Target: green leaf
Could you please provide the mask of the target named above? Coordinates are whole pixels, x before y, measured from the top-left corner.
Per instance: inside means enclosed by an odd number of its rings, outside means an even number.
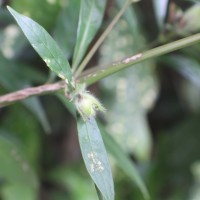
[[[70,164],[59,166],[50,171],[50,174],[48,175],[48,179],[52,182],[56,183],[60,185],[67,190],[69,196],[70,193],[70,199],[77,200],[95,200],[97,199],[97,195],[95,190],[94,185],[90,178],[87,175],[83,169],[84,165],[78,162],[77,165],[68,165]],[[67,193],[65,194],[65,200],[66,198]],[[55,198],[54,198],[54,199],[58,200]]]
[[[38,193],[38,182],[37,178],[35,174],[28,163],[25,159],[23,154],[22,153],[18,148],[16,144],[14,141],[10,141],[5,137],[1,135],[5,135],[7,134],[1,131],[0,132],[1,136],[0,137],[0,150],[1,148],[0,155],[1,164],[0,167],[0,176],[4,183],[1,188],[1,191],[3,195],[5,200],[9,200],[20,199],[23,190],[25,190],[26,197],[29,196],[28,200],[35,200]],[[19,189],[20,187],[20,191],[19,193]]]
[[[56,21],[56,19],[62,5],[60,0],[42,0],[44,1],[38,0],[16,0],[18,1],[13,1],[9,2],[9,5],[14,9],[23,14],[27,15],[32,19],[35,21],[36,21],[48,30],[52,28]]]
[[[11,8],[9,6],[8,9],[13,16],[16,20],[19,25],[33,47],[41,57],[46,63],[49,68],[56,73],[59,77],[63,79],[67,79],[70,83],[72,80],[72,76],[70,66],[67,60],[60,49],[52,38],[45,30],[45,29],[35,22],[29,18],[25,16],[20,14]]]
[[[181,22],[184,22],[184,26],[180,27],[177,24],[177,32],[181,35],[190,35],[190,33],[192,33],[196,32],[200,30],[200,24],[195,22],[199,19],[200,15],[200,6],[198,2],[197,4],[193,4],[195,5],[189,8],[189,9],[185,11],[181,20]]]
[[[104,15],[105,6],[106,4],[106,0],[100,0],[102,1],[96,0],[82,0],[81,2],[81,6],[80,11],[78,28],[77,35],[77,39],[74,53],[73,62],[73,69],[76,69],[80,63],[83,58],[88,47],[91,42],[92,41],[100,26]]]
[[[72,1],[67,1],[66,4],[60,13],[57,20],[56,26],[54,32],[54,38],[57,43],[63,52],[66,57],[69,58],[71,57],[75,46],[76,38],[75,36],[76,34],[78,23],[78,17],[80,6],[80,0],[74,0]]]
[[[17,184],[13,185],[10,185],[2,188],[1,194],[3,199],[4,200],[20,200],[24,199],[29,200],[36,200],[38,198],[38,194],[27,185],[23,184]]]
[[[0,66],[1,64],[0,71],[0,83],[4,88],[10,92],[16,90],[18,90],[22,88],[30,86],[30,82],[31,78],[34,82],[35,80],[33,79],[40,79],[40,75],[42,80],[43,79],[44,79],[41,74],[36,71],[35,70],[30,68],[30,66],[23,66],[22,62],[20,64],[15,62],[15,63],[6,59],[0,54]],[[50,126],[48,122],[46,114],[38,98],[34,97],[23,101],[22,102],[26,107],[28,109],[32,112],[39,121],[43,127],[46,132],[50,132]],[[30,72],[31,76],[29,74]]]
[[[40,125],[37,120],[33,117],[31,113],[21,105],[20,104],[16,104],[11,107],[7,108],[7,111],[2,120],[0,125],[2,129],[7,131],[9,133],[8,137],[14,137],[18,141],[20,150],[28,160],[32,167],[37,168],[40,162],[39,161],[40,154],[41,150],[41,136],[42,131]]]
[[[163,0],[159,1],[157,0],[153,0],[153,3],[156,16],[157,21],[160,28],[162,28],[164,23],[164,19],[165,19],[168,7],[168,0]]]
[[[188,55],[170,55],[168,56],[164,56],[162,60],[158,60],[160,61],[167,64],[174,69],[174,68],[180,72],[183,76],[189,80],[194,84],[199,87],[200,87],[200,66],[198,61],[197,60],[187,56]]]
[[[105,200],[114,200],[114,187],[112,175],[111,170],[107,156],[107,155],[103,142],[99,129],[94,118],[90,118],[86,121],[84,121],[80,117],[77,122],[78,130],[79,141],[83,158],[87,169],[94,182],[102,194]]]
[[[108,151],[113,157],[116,161],[117,164],[126,175],[136,184],[141,191],[145,199],[149,199],[149,194],[146,187],[137,170],[137,169],[136,165],[132,162],[128,156],[123,150],[116,142],[112,136],[105,131],[105,129],[102,124],[98,123],[98,124],[100,128],[103,139],[103,140]]]
[[[57,93],[56,95],[58,98],[63,104],[68,111],[74,116],[76,115],[76,109],[73,102],[68,100],[65,95],[61,93]]]

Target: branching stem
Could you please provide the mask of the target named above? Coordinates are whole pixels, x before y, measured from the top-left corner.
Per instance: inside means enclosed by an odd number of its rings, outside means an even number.
[[[95,67],[82,73],[76,80],[76,82],[80,82],[84,83],[88,85],[92,84],[112,74],[125,69],[143,61],[154,58],[185,47],[193,45],[200,41],[200,33],[193,35],[183,39],[158,47],[151,50],[128,57],[120,61],[100,67]],[[8,94],[0,96],[0,107],[3,107],[17,101],[23,100],[29,97],[40,95],[48,93],[52,93],[62,89],[65,89],[66,85],[66,84],[63,80],[59,82],[50,84],[46,84],[41,86],[24,89]]]
[[[112,30],[115,25],[119,20],[123,14],[124,14],[126,10],[130,5],[130,4],[134,2],[133,0],[127,0],[124,5],[106,29],[97,41],[93,46],[82,62],[78,68],[75,73],[75,76],[79,76],[86,66],[92,57],[103,42]]]

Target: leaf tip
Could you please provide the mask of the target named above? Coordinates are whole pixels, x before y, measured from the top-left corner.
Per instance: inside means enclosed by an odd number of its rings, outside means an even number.
[[[8,6],[6,6],[9,11],[11,11],[12,8],[11,7],[7,5]]]
[[[9,6],[8,5],[6,6],[9,12],[10,12],[13,16],[14,12],[17,12]]]

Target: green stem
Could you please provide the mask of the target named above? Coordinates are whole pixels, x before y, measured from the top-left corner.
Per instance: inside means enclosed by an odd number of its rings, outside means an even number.
[[[110,75],[127,68],[139,63],[148,59],[151,59],[174,51],[185,47],[190,46],[200,41],[200,33],[187,37],[171,43],[149,50],[143,53],[139,53],[135,55],[128,57],[121,61],[116,62],[105,66],[92,68],[82,73],[78,78],[79,82],[83,82],[89,85],[90,85]]]
[[[79,67],[75,73],[75,76],[79,76],[86,66],[92,57],[103,42],[106,38],[108,35],[112,30],[115,25],[119,20],[123,14],[124,14],[126,10],[133,1],[131,0],[127,0],[124,5],[115,17],[110,24],[103,33],[94,45],[82,62]]]

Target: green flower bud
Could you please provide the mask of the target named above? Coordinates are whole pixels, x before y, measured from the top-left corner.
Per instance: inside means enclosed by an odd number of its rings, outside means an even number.
[[[105,110],[105,109],[96,97],[95,97],[87,91],[83,91],[75,96],[74,101],[76,108],[79,113],[83,119],[85,121],[89,119],[91,117],[95,117],[98,110],[104,112]]]

